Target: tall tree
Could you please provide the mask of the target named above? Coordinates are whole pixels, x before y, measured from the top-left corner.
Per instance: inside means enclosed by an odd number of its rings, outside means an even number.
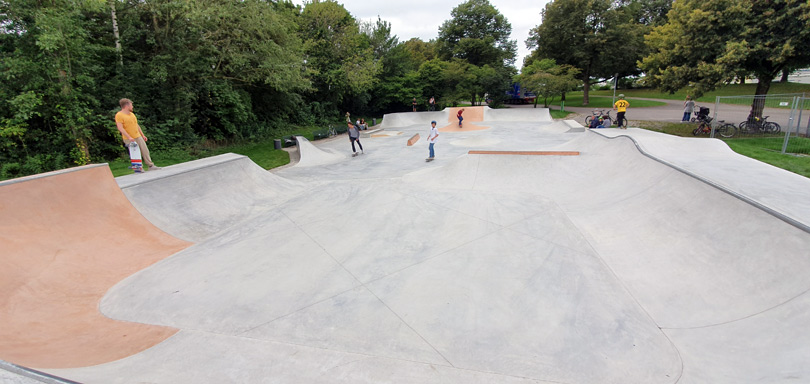
[[[313,72],[312,78],[315,89],[312,99],[328,103],[333,107],[346,109],[354,106],[352,97],[368,91],[373,87],[380,64],[374,59],[373,50],[368,44],[363,48],[364,39],[360,33],[358,24],[352,15],[340,4],[332,0],[307,3],[301,15],[300,27],[305,44],[305,58],[308,66]]]
[[[732,81],[741,73],[754,74],[758,80],[755,95],[766,95],[773,79],[785,68],[799,68],[810,64],[810,2],[803,0],[686,0],[675,2],[666,24],[657,27],[646,36],[648,45],[654,52],[643,59],[641,66],[647,73],[651,83],[665,91],[673,92],[691,85],[693,95],[699,96]],[[761,116],[763,106],[761,98],[755,98],[751,111],[751,116]]]
[[[527,46],[535,49],[526,61],[548,58],[553,59],[559,64],[568,64],[581,70],[580,77],[584,87],[583,104],[589,104],[589,89],[591,84],[600,82],[617,74],[621,76],[638,73],[636,61],[642,57],[644,52],[643,35],[647,27],[639,22],[638,7],[626,2],[613,2],[609,0],[555,0],[546,5],[542,13],[542,23],[530,31],[530,36],[526,42]]]
[[[518,82],[525,87],[535,92],[537,96],[534,103],[535,109],[540,96],[544,101],[544,107],[549,107],[549,97],[553,103],[555,96],[560,95],[561,97],[567,92],[575,89],[579,81],[575,78],[578,74],[579,70],[569,65],[557,65],[553,59],[544,59],[542,60],[536,60],[524,67],[522,72],[517,77]]]
[[[466,89],[471,102],[475,104],[479,97],[483,98],[484,94],[499,95],[504,93],[515,73],[514,64],[516,52],[516,42],[509,39],[512,30],[511,25],[503,15],[487,0],[468,0],[453,9],[450,20],[445,21],[440,28],[437,40],[437,51],[440,58],[451,62],[447,67],[448,72],[444,76],[447,81],[456,81],[455,85],[446,90],[457,97],[459,89]],[[464,67],[470,71],[463,71]]]
[[[439,30],[438,43],[438,49],[441,59],[448,60],[455,57],[464,60],[473,65],[480,66],[486,64],[494,65],[499,64],[513,65],[516,54],[516,42],[509,39],[512,30],[511,25],[503,15],[487,0],[468,0],[453,9],[451,13],[452,18],[444,22]]]

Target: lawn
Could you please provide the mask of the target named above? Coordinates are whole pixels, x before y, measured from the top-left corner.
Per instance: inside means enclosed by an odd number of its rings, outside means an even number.
[[[646,98],[676,100],[684,100],[689,93],[689,89],[684,89],[672,94],[653,89],[619,89],[616,94],[623,93],[628,98]],[[751,84],[735,84],[727,85],[717,90],[708,93],[696,100],[705,103],[714,102],[717,96],[731,96],[754,95],[756,88],[756,83]],[[769,95],[799,93],[810,93],[810,84],[796,83],[783,83],[773,82],[768,93]],[[590,95],[607,96],[613,97],[613,89],[609,90],[598,90],[590,91]]]
[[[152,160],[159,166],[163,167],[202,158],[214,156],[226,153],[235,153],[249,157],[254,162],[265,169],[269,169],[288,164],[290,160],[288,152],[274,149],[274,139],[267,139],[257,142],[251,142],[239,144],[235,144],[213,148],[206,148],[196,147],[187,152],[182,150],[156,151],[152,151]],[[133,173],[129,168],[129,158],[122,155],[122,157],[108,163],[112,172],[115,177]]]
[[[590,101],[587,107],[608,109],[613,107],[614,101],[611,94],[610,96],[602,96],[594,95],[593,91],[589,96]],[[583,107],[583,94],[580,92],[573,92],[566,95],[565,107]],[[633,108],[662,106],[667,104],[659,101],[633,99],[626,94],[628,100],[632,102]],[[561,101],[558,99],[549,103],[550,106],[555,107],[560,107]],[[538,104],[542,107],[542,99]]]

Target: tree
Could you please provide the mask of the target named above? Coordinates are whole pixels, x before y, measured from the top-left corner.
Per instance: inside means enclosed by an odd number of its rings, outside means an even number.
[[[480,66],[487,64],[492,65],[513,65],[516,53],[516,42],[509,39],[512,29],[509,23],[488,0],[469,0],[454,8],[451,13],[452,19],[445,21],[439,29],[438,44],[438,51],[441,58],[447,60],[454,58],[462,59],[473,65]]]
[[[549,97],[553,103],[554,97],[558,95],[562,96],[567,92],[575,89],[579,82],[576,77],[580,71],[574,67],[569,65],[565,65],[558,66],[554,60],[550,59],[543,59],[534,61],[524,67],[522,73],[517,77],[517,81],[527,89],[534,91],[536,95],[542,97],[544,101],[544,107],[549,107]],[[535,99],[535,108],[536,108],[539,97]]]
[[[675,2],[666,24],[657,27],[646,36],[647,43],[653,52],[642,60],[641,67],[646,71],[651,84],[665,91],[673,92],[688,86],[692,88],[691,93],[697,97],[732,81],[740,74],[754,74],[758,80],[755,95],[766,95],[774,78],[785,68],[800,68],[810,64],[810,3],[804,0],[687,0]],[[751,116],[761,116],[763,106],[761,98],[755,98],[751,111]]]
[[[300,18],[300,26],[305,44],[305,57],[307,65],[313,72],[312,78],[315,91],[310,100],[324,102],[335,108],[347,109],[354,106],[351,97],[371,90],[376,80],[380,67],[374,56],[372,47],[366,43],[366,47],[362,46],[364,39],[361,35],[358,24],[348,11],[340,4],[332,0],[306,3]]]
[[[643,57],[644,49],[643,36],[647,27],[640,23],[639,7],[633,2],[619,2],[615,4],[610,0],[556,0],[547,4],[542,13],[543,22],[530,31],[530,36],[526,42],[527,46],[535,49],[527,60],[534,60],[546,58],[554,59],[557,63],[571,65],[581,70],[579,77],[584,85],[583,105],[589,104],[589,91],[590,85],[611,77],[618,73],[620,76],[638,73],[636,61]]]

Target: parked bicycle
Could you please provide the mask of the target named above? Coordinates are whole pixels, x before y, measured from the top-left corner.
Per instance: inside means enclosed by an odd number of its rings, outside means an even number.
[[[594,118],[601,118],[602,122],[601,126],[607,127],[611,127],[613,119],[610,114],[610,110],[608,110],[606,114],[603,110],[594,109],[592,115],[585,117],[585,126],[588,127],[590,126],[591,122]]]
[[[768,116],[761,117],[754,116],[739,124],[739,128],[742,133],[763,134],[776,134],[781,131],[781,127],[778,123],[767,121]]]
[[[734,136],[736,134],[737,128],[734,124],[730,123],[725,123],[725,120],[718,120],[717,124],[715,128],[715,133],[725,138],[729,138]],[[712,128],[712,122],[713,118],[706,115],[701,117],[700,122],[697,128],[692,131],[693,136],[696,136],[700,134],[711,134]]]

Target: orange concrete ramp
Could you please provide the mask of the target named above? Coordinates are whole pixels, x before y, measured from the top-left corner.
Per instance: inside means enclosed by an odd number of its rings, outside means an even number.
[[[177,331],[171,328],[111,320],[98,311],[98,302],[108,289],[128,276],[191,245],[175,238],[158,229],[137,212],[121,191],[106,165],[93,165],[0,183],[0,317],[0,359],[35,368],[62,368],[88,366],[117,360],[142,351],[164,340]]]
[[[458,107],[448,108],[448,120],[449,124],[439,128],[439,132],[448,132],[469,131],[489,129],[489,126],[482,126],[472,123],[476,122],[480,122],[484,121],[484,106],[479,106],[477,107]],[[457,115],[459,110],[464,109],[463,116],[462,127],[458,127],[458,120]]]

